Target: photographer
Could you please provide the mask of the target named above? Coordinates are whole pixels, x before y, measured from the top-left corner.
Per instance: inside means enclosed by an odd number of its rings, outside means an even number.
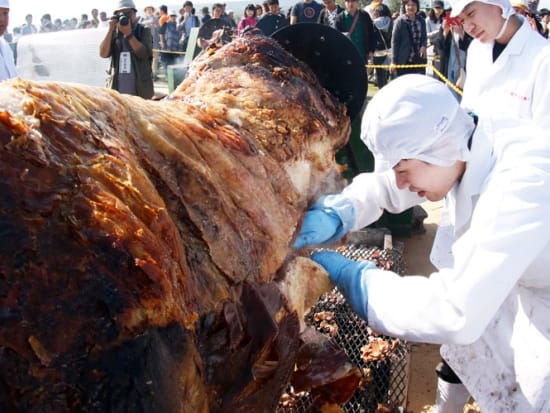
[[[462,89],[464,85],[467,50],[472,39],[465,31],[459,19],[455,17],[450,17],[450,12],[447,11],[442,18],[442,23],[438,34],[434,39],[434,44],[440,55],[440,72],[444,74],[449,81]],[[453,91],[459,101],[461,97]]]
[[[145,99],[150,99],[154,94],[154,89],[152,73],[152,37],[150,29],[145,27],[137,22],[136,9],[133,0],[120,0],[113,16],[110,21],[107,33],[100,45],[99,53],[102,58],[111,58],[107,87],[117,90],[121,93],[140,96]]]

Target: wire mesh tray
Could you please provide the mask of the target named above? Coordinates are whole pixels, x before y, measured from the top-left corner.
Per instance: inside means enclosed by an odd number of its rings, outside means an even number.
[[[345,351],[348,356],[362,371],[364,385],[359,388],[348,402],[341,407],[345,413],[374,413],[380,404],[390,406],[405,406],[407,397],[409,350],[406,342],[387,336],[379,335],[370,329],[365,321],[358,317],[348,304],[336,287],[332,292],[324,294],[305,316],[306,324],[330,337]],[[334,249],[343,255],[353,260],[370,260],[376,263],[378,267],[403,274],[404,268],[402,253],[399,248],[389,249],[352,243]],[[309,412],[313,402],[309,392],[294,393],[290,386],[281,398],[276,413],[301,413]]]

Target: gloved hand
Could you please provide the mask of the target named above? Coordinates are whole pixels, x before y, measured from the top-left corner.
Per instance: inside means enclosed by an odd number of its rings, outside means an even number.
[[[328,251],[322,251],[312,254],[311,258],[326,269],[330,276],[331,281],[336,285],[356,313],[365,320],[368,320],[368,292],[366,280],[366,274],[368,270],[377,268],[373,262],[369,261],[353,261],[336,252]]]
[[[308,245],[334,242],[340,238],[353,227],[355,220],[355,215],[352,201],[340,195],[328,195],[320,198],[311,208],[306,214],[299,234],[294,244],[294,248],[299,249]]]

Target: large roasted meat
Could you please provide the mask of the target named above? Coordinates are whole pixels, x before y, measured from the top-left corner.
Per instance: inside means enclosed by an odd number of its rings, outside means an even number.
[[[106,89],[58,83],[40,83],[18,80],[3,83],[0,89],[0,406],[1,412],[272,412],[298,361],[300,330],[297,300],[315,285],[320,271],[305,258],[294,258],[291,246],[308,203],[324,192],[326,183],[340,185],[333,152],[344,144],[351,128],[345,107],[320,86],[310,70],[267,37],[249,34],[219,49],[210,49],[196,59],[185,82],[167,99],[155,102],[118,94]]]

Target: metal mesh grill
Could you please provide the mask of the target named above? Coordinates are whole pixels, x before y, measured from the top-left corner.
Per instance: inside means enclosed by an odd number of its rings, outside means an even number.
[[[409,352],[407,344],[403,341],[386,336],[378,335],[369,328],[366,322],[359,318],[347,303],[341,293],[336,288],[329,293],[324,294],[306,316],[306,324],[331,337],[363,372],[365,383],[342,408],[347,413],[374,413],[379,403],[391,406],[405,406],[407,395]],[[353,244],[349,244],[335,249],[346,257],[356,260],[370,260],[376,262],[377,266],[401,274],[405,273],[401,252],[398,248],[392,250]],[[306,391],[296,395],[290,388],[283,394],[276,413],[307,413],[312,404],[311,396]]]

